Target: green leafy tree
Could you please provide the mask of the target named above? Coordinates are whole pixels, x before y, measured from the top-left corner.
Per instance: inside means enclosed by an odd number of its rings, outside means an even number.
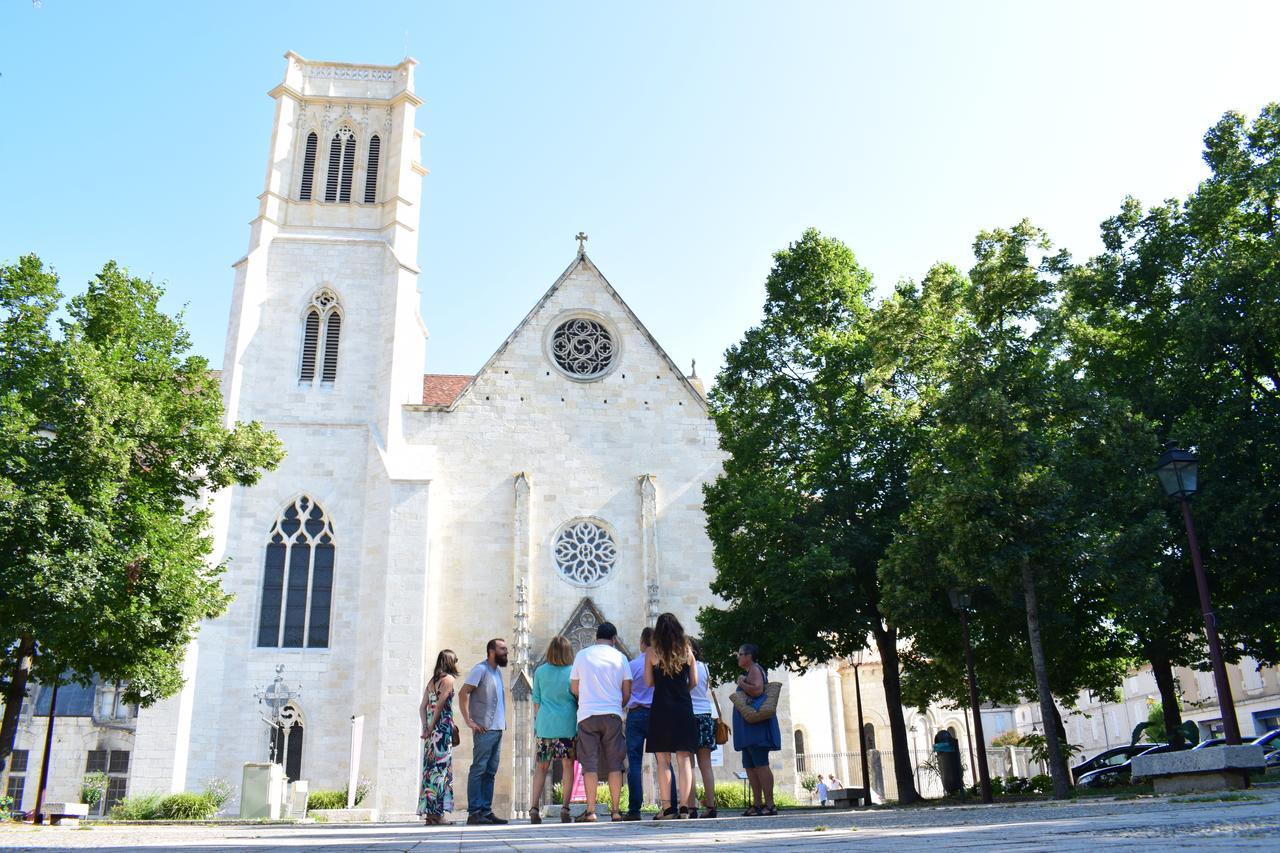
[[[1194,506],[1225,654],[1234,661],[1243,653],[1269,664],[1280,658],[1280,623],[1273,617],[1280,604],[1280,525],[1280,474],[1272,463],[1280,446],[1280,193],[1280,106],[1271,104],[1252,122],[1230,112],[1206,134],[1204,158],[1212,173],[1185,202],[1171,201],[1147,210],[1131,198],[1102,227],[1106,251],[1067,277],[1072,357],[1080,373],[1100,393],[1125,400],[1135,416],[1151,424],[1153,449],[1168,439],[1193,446],[1201,454],[1202,488]],[[1117,529],[1111,540],[1114,583],[1107,591],[1116,624],[1133,640],[1136,653],[1150,661],[1161,696],[1164,729],[1175,744],[1183,739],[1173,665],[1207,668],[1201,620],[1180,513],[1154,485],[1136,493],[1119,480],[1110,486],[1130,489],[1130,506],[1116,513]]]
[[[1047,236],[1025,221],[1012,228],[985,232],[977,237],[963,320],[956,335],[926,454],[920,454],[912,473],[913,502],[885,566],[888,611],[906,617],[919,613],[913,580],[925,566],[941,581],[978,594],[979,627],[993,638],[1010,637],[1007,602],[1020,601],[1032,681],[1047,727],[1046,744],[1056,797],[1066,797],[1070,785],[1062,745],[1065,741],[1053,697],[1055,688],[1067,697],[1092,680],[1112,681],[1120,649],[1110,647],[1096,586],[1093,544],[1098,508],[1086,486],[1095,469],[1128,446],[1133,430],[1113,402],[1087,393],[1061,359],[1062,335],[1057,309],[1059,276],[1067,261],[1065,255],[1051,255]],[[1015,689],[1019,680],[1016,670],[994,688]]]
[[[201,620],[220,615],[228,601],[219,584],[220,567],[207,563],[212,549],[203,497],[232,483],[251,484],[283,456],[279,440],[255,423],[224,426],[220,388],[205,359],[189,355],[189,339],[179,320],[159,311],[160,288],[110,263],[66,309],[66,319],[52,322],[60,297],[56,276],[32,255],[0,270],[0,553],[0,654],[5,712],[0,734],[0,760],[11,750],[21,701],[30,677],[47,684],[97,678],[127,684],[126,699],[146,705],[180,688],[183,651]]]
[[[763,320],[726,352],[726,364],[709,399],[726,457],[723,474],[705,489],[707,528],[713,545],[716,576],[711,588],[726,604],[702,609],[699,618],[714,661],[728,661],[728,651],[744,641],[757,642],[765,665],[785,664],[796,668],[860,651],[871,634],[882,659],[897,788],[901,802],[917,800],[902,712],[896,626],[880,612],[877,566],[905,508],[911,432],[895,401],[877,391],[881,373],[869,324],[871,279],[846,246],[811,229],[787,249],[778,253],[767,281]]]

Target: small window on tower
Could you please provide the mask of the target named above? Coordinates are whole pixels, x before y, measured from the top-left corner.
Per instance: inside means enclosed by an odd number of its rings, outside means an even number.
[[[304,315],[299,372],[299,383],[308,386],[315,382],[318,372],[321,383],[331,385],[336,379],[342,318],[339,302],[333,291],[323,288],[314,295]]]
[[[315,160],[318,143],[317,135],[314,131],[309,133],[306,140],[300,189],[298,198],[303,201],[310,201],[312,197],[313,184],[314,180]]]
[[[355,140],[353,132],[348,127],[342,127],[335,134],[330,143],[329,157],[325,198],[325,202],[350,202],[355,152]]]
[[[377,199],[377,182],[380,153],[380,139],[378,135],[372,135],[369,144],[364,203],[375,203]]]

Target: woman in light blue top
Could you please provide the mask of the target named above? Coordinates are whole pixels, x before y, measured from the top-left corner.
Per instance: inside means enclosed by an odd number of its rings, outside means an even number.
[[[546,777],[554,760],[561,760],[566,795],[560,813],[561,823],[571,822],[567,794],[573,783],[574,741],[577,728],[577,700],[570,689],[570,675],[573,659],[572,647],[566,637],[558,635],[552,639],[546,651],[545,662],[535,670],[531,696],[535,718],[536,754],[537,765],[533,780],[530,814],[530,823],[541,824],[540,803]]]

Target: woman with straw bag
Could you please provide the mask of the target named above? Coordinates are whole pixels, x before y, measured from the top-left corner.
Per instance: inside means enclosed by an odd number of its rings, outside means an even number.
[[[757,661],[758,647],[748,642],[739,647],[737,655],[738,665],[745,673],[737,679],[738,690],[732,696],[734,707],[732,733],[734,748],[741,753],[742,761],[751,787],[753,803],[742,816],[776,815],[777,811],[774,801],[774,779],[769,763],[769,752],[781,749],[781,734],[775,712],[770,711],[764,720],[758,718],[769,704],[776,708],[780,685],[768,683],[764,670]],[[743,710],[759,722],[749,722]]]

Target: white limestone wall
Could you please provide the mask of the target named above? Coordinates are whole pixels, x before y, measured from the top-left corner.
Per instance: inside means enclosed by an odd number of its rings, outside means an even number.
[[[45,802],[79,802],[82,781],[87,771],[88,751],[93,750],[125,750],[134,753],[135,735],[131,728],[97,725],[91,717],[60,716],[55,718],[49,769],[46,786]],[[28,811],[34,809],[43,756],[48,717],[25,715],[19,721],[14,746],[16,750],[28,750],[28,759],[25,780],[22,802],[14,806]],[[126,793],[131,795],[142,790],[131,777]]]

